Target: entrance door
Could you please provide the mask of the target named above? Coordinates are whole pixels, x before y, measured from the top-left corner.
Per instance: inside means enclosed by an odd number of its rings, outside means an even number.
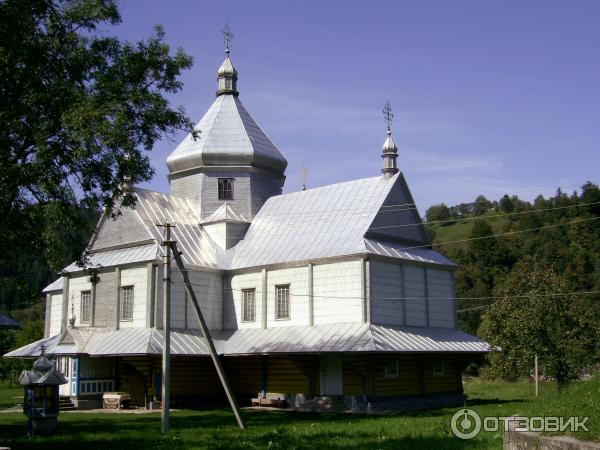
[[[323,354],[320,358],[320,387],[321,395],[343,395],[342,359],[342,355],[338,353],[332,353],[330,354]]]

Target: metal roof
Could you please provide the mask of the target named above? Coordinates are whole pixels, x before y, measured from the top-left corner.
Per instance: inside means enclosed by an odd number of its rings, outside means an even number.
[[[212,332],[218,354],[232,356],[271,353],[369,352],[469,352],[480,353],[490,351],[490,345],[476,337],[455,329],[422,327],[389,327],[360,323],[342,323],[313,326],[295,326],[264,329],[260,328]],[[31,357],[40,355],[43,344],[46,354],[60,355],[85,354],[92,356],[162,354],[162,330],[142,328],[131,328],[114,331],[75,329],[35,342],[4,355],[8,357]],[[208,355],[208,350],[201,333],[194,331],[180,331],[171,332],[171,351],[173,355]]]
[[[89,263],[87,267],[108,267],[131,263],[150,261],[155,260],[158,254],[158,246],[155,244],[130,247],[119,249],[97,252],[89,254]],[[75,263],[72,263],[64,269],[64,272],[75,272],[85,270]],[[49,290],[50,286],[44,290]]]
[[[450,266],[457,266],[454,262],[438,252],[428,248],[418,247],[402,244],[393,243],[378,241],[371,239],[364,240],[367,253],[398,258],[411,261]]]
[[[246,223],[251,222],[248,220],[227,203],[224,203],[215,210],[212,214],[202,221],[203,225],[216,222],[229,222]]]
[[[63,289],[64,281],[64,279],[65,278],[61,277],[56,280],[43,289],[42,292],[45,293],[53,291],[59,291]]]
[[[175,172],[207,166],[254,166],[263,168],[283,174],[288,162],[272,141],[258,125],[246,110],[236,95],[219,95],[194,129],[201,133],[194,139],[191,133],[177,146],[167,159],[167,164],[171,172]]]
[[[151,233],[157,244],[162,242],[163,229],[157,225],[169,221],[177,226],[171,230],[171,238],[177,242],[178,249],[182,251],[182,258],[185,264],[213,268],[217,268],[218,255],[221,251],[199,224],[199,220],[189,200],[161,193],[135,188],[137,199],[135,209],[142,221]],[[162,249],[158,249],[161,255]]]

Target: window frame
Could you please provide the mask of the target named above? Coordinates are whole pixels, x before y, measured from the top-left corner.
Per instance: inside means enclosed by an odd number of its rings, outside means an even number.
[[[218,180],[218,199],[221,201],[227,201],[234,200],[234,178],[226,177],[220,177],[216,180]],[[229,190],[224,188],[229,187]],[[228,186],[225,184],[228,183]]]
[[[288,282],[287,284],[281,284],[275,285],[275,320],[291,320],[291,286]],[[286,302],[286,315],[281,315],[280,292],[284,292],[286,294],[284,299]]]
[[[398,378],[399,376],[399,362],[396,358],[396,360],[388,361],[384,366],[384,377],[387,378]]]
[[[123,322],[132,322],[134,314],[135,294],[135,287],[136,286],[132,285],[119,286],[119,298],[120,302],[119,309],[119,320]],[[131,316],[130,318],[124,316],[125,298],[124,292],[131,292],[130,310]]]
[[[248,323],[256,322],[256,288],[245,288],[241,290],[241,322]],[[250,298],[245,295],[252,293],[251,301],[252,299],[251,318],[247,314],[250,310],[250,308],[247,308],[247,302]]]
[[[79,320],[80,324],[91,324],[92,318],[93,303],[92,294],[92,290],[81,290],[80,293],[80,316]],[[87,303],[86,308],[84,308],[84,294],[87,299]],[[84,310],[86,313],[84,316]]]
[[[432,364],[432,376],[437,377],[441,377],[445,376],[446,373],[445,360],[441,359],[437,360],[434,360]]]

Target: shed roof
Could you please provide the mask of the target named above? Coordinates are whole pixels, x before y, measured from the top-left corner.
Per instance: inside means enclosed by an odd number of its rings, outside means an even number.
[[[64,283],[64,277],[61,276],[56,280],[47,286],[41,292],[46,293],[54,291],[60,291],[63,289]]]
[[[0,315],[0,328],[17,328],[21,325],[19,322],[5,315],[1,314]]]

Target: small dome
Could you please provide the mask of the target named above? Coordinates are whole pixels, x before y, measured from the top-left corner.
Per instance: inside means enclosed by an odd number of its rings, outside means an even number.
[[[46,372],[53,368],[53,363],[44,355],[42,355],[34,362],[33,367],[34,369],[40,372]]]
[[[392,138],[391,133],[392,132],[388,130],[387,134],[387,138],[384,143],[382,149],[383,149],[383,153],[396,153],[398,149]]]
[[[229,57],[229,55],[227,55],[224,61],[220,67],[218,71],[218,78],[223,77],[237,77],[238,73],[237,70],[231,61]]]

